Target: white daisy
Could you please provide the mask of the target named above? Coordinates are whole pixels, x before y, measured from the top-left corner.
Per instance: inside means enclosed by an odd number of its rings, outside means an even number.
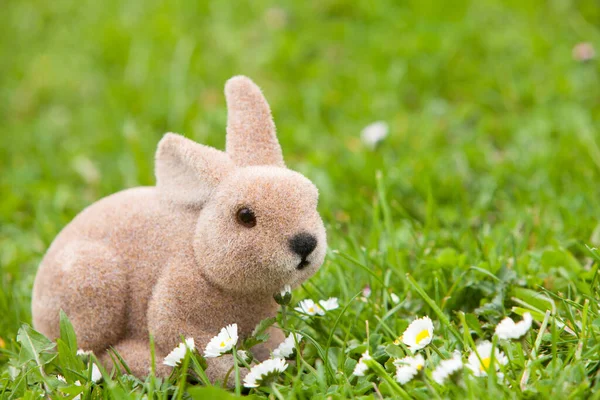
[[[531,313],[527,312],[523,314],[523,320],[519,322],[515,323],[511,318],[507,317],[500,322],[496,327],[495,332],[501,340],[502,339],[506,340],[513,339],[517,339],[521,337],[527,333],[531,327],[532,323],[532,318]]]
[[[394,293],[391,293],[390,296],[391,299],[394,304],[398,304],[400,301],[400,300],[399,296]]]
[[[461,356],[459,352],[454,352],[453,357],[447,360],[442,360],[434,370],[432,373],[433,380],[440,385],[444,383],[447,378],[456,372],[463,368],[463,364]]]
[[[308,315],[308,316],[323,315],[325,314],[325,312],[320,305],[316,304],[313,300],[309,299],[305,299],[298,304],[299,306],[294,309],[299,312]]]
[[[174,367],[182,361],[185,356],[187,349],[191,351],[195,349],[195,344],[193,338],[186,338],[185,343],[181,343],[168,354],[163,360],[163,364],[169,366]]]
[[[273,350],[273,358],[287,358],[293,354],[295,347],[295,342],[300,343],[303,336],[297,333],[290,333],[289,335],[277,348]]]
[[[423,369],[425,361],[422,355],[419,354],[413,357],[408,356],[404,358],[395,360],[393,362],[396,367],[396,373],[395,377],[396,381],[402,384],[406,384],[411,380]]]
[[[80,355],[85,356],[92,354],[93,354],[93,351],[89,350],[79,349],[76,351],[76,355]]]
[[[368,350],[362,354],[362,355],[355,367],[353,374],[356,376],[364,376],[366,372],[369,368],[365,362],[367,360],[371,360],[372,358],[370,355]]]
[[[205,351],[204,356],[208,358],[212,358],[221,356],[229,351],[237,344],[238,338],[238,327],[235,323],[222,328],[219,334],[211,339],[207,345]]]
[[[468,362],[467,366],[472,370],[474,376],[486,376],[491,364],[492,348],[492,343],[488,341],[484,341],[478,345],[475,352],[471,352],[468,358]],[[506,365],[508,361],[506,356],[496,348],[494,353],[494,357],[496,362],[494,367],[497,371],[500,365]]]
[[[92,365],[92,371],[91,378],[93,382],[98,382],[102,379],[102,375],[97,365],[95,363],[93,364]]]
[[[323,300],[319,301],[319,305],[326,311],[329,311],[337,309],[339,307],[338,300],[337,298],[333,297],[330,298],[326,300]]]
[[[383,121],[377,121],[366,126],[361,132],[361,141],[368,147],[372,149],[376,147],[378,143],[382,141],[388,134],[389,128],[387,123]]]
[[[428,316],[426,316],[419,319],[414,320],[406,329],[402,336],[403,343],[409,347],[412,352],[426,347],[433,339],[433,324],[431,320]]]
[[[63,377],[65,376],[63,376],[59,374],[59,375],[56,376],[56,378],[60,381],[64,383],[67,383],[66,379]]]
[[[258,387],[262,384],[263,385],[268,384],[268,382],[277,377],[287,369],[288,365],[284,359],[279,358],[277,359],[269,359],[252,367],[244,379],[244,386],[250,388]]]

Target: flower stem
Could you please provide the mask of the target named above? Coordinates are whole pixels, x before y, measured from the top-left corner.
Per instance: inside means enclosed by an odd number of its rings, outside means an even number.
[[[286,321],[287,307],[286,305],[282,305],[281,307],[282,311],[282,327],[285,332],[286,326]]]
[[[201,381],[207,386],[211,386],[210,380],[208,378],[204,370],[195,356],[191,356],[191,360],[194,366],[194,371]]]
[[[242,395],[241,394],[241,390],[240,377],[238,361],[237,354],[237,346],[233,346],[232,353],[234,361],[235,377],[235,394],[238,396]]]
[[[438,348],[432,343],[430,343],[430,346],[433,351],[443,360],[447,359],[443,356]],[[428,350],[428,356],[430,355]]]
[[[251,365],[248,362],[247,363],[245,359],[241,358],[240,357],[239,361],[245,367],[249,370],[251,369]],[[251,364],[254,359],[250,361]]]
[[[522,391],[525,391],[531,371],[531,365],[537,357],[537,352],[541,344],[542,338],[548,324],[550,316],[550,310],[547,310],[533,347],[530,354],[529,359],[526,363],[520,382],[520,387]]]
[[[377,361],[370,359],[372,360],[365,360],[366,365],[370,368],[377,373],[377,375],[385,380],[395,392],[399,394],[402,398],[407,399],[412,399],[405,390],[401,388],[393,378],[391,378],[381,365]]]
[[[284,399],[283,395],[279,391],[275,386],[275,385],[273,382],[271,385],[271,389],[276,398],[282,400]]]
[[[177,389],[177,400],[182,400],[184,392],[187,381],[188,369],[190,358],[190,352],[186,347],[186,352],[184,360],[182,364],[180,377]]]

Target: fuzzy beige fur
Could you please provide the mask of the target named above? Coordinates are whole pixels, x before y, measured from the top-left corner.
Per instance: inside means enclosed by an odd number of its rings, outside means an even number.
[[[203,146],[181,136],[169,133],[160,141],[156,155],[157,186],[128,189],[105,198],[83,210],[55,239],[41,263],[34,285],[32,306],[34,327],[51,338],[59,337],[59,310],[64,310],[73,323],[81,348],[94,351],[105,365],[111,366],[106,350],[115,347],[137,376],[147,375],[150,363],[149,334],[155,337],[159,375],[167,375],[171,369],[161,364],[162,358],[180,343],[181,336],[193,337],[200,351],[227,324],[238,323],[241,337],[247,336],[261,319],[277,314],[277,306],[272,296],[287,284],[295,286],[314,274],[324,260],[326,245],[325,229],[316,208],[318,196],[317,188],[302,175],[285,168],[269,107],[260,90],[249,78],[238,76],[229,80],[225,87],[228,115],[226,152]],[[212,379],[222,379],[233,363],[229,357],[209,359],[208,375]],[[259,358],[266,358],[273,347],[284,338],[280,331],[272,328],[270,341],[255,350]],[[244,226],[237,217],[240,208],[251,208],[257,220],[254,227]]]

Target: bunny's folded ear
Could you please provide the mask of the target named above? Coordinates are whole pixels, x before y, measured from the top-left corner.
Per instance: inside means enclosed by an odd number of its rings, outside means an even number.
[[[259,87],[248,78],[243,76],[237,76],[230,79],[225,86],[225,93],[228,111],[226,151],[237,166],[265,165],[272,165],[285,168],[281,148],[277,139],[275,127],[269,106]]]
[[[156,158],[155,172],[157,180],[157,186],[162,196],[175,203],[190,206],[201,206],[209,198],[212,191],[219,183],[234,167],[228,156],[223,152],[197,143],[177,134],[166,133],[159,143]]]

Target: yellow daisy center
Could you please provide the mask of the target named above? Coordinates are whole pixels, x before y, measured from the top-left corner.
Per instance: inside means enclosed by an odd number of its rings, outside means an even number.
[[[309,313],[313,313],[315,312],[315,308],[314,307],[310,307],[308,310]]]
[[[418,371],[421,371],[423,367],[423,366],[422,364],[418,364],[416,368],[417,368]]]
[[[425,329],[418,333],[418,334],[416,337],[416,342],[417,344],[421,342],[423,340],[429,337],[430,337],[429,331]]]
[[[485,370],[489,369],[490,364],[491,360],[491,357],[485,357],[487,358],[482,358],[480,368],[481,371],[485,371]]]
[[[223,341],[220,343],[220,347],[225,347],[226,343],[225,345],[225,341]]]

